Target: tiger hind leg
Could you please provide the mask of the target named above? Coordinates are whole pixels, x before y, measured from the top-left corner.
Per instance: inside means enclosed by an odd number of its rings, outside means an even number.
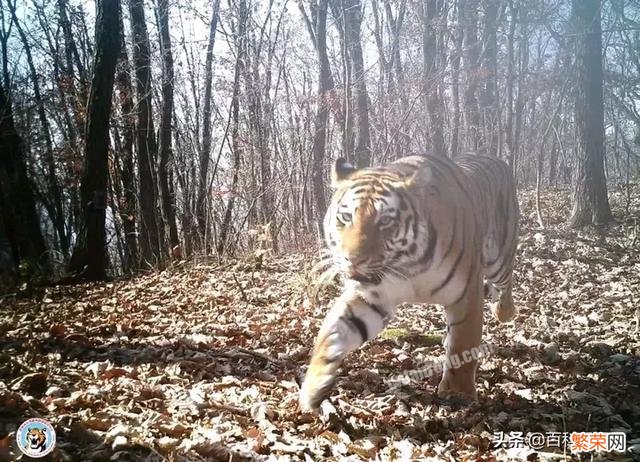
[[[492,265],[484,267],[484,272],[485,276],[484,293],[485,298],[490,298],[491,302],[490,307],[493,314],[498,321],[502,323],[509,322],[515,317],[516,311],[512,295],[513,277],[513,266],[515,250],[515,242],[514,240],[508,253],[501,258],[496,258]],[[493,254],[497,253],[496,247],[489,247],[485,246],[485,252],[488,248],[491,253],[483,255],[486,261],[493,257]]]
[[[496,319],[501,323],[505,323],[511,321],[515,317],[516,311],[512,295],[512,285],[510,281],[505,287],[498,289],[492,284],[492,297],[491,310]],[[488,282],[485,287],[490,284]]]

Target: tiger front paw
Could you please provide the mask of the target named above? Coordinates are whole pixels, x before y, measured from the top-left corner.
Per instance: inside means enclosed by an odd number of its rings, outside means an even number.
[[[311,369],[310,369],[301,387],[298,398],[300,410],[303,412],[316,412],[320,406],[321,402],[327,397],[335,381],[335,377],[331,375],[321,375],[313,374]]]
[[[477,393],[474,379],[471,380],[467,377],[452,377],[445,372],[445,374],[438,386],[437,394],[439,398],[466,402],[470,403],[471,402],[477,401]]]

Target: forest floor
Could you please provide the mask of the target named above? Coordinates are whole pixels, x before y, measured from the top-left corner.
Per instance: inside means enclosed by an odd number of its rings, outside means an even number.
[[[579,232],[564,229],[563,220],[568,214],[567,192],[553,192],[542,195],[546,230],[535,224],[533,194],[522,194],[523,222],[516,269],[515,299],[520,311],[515,321],[500,326],[486,311],[483,342],[493,345],[493,353],[482,361],[478,375],[479,401],[463,408],[436,399],[437,376],[396,389],[388,381],[443,355],[444,316],[441,307],[412,305],[401,307],[392,325],[381,336],[347,358],[343,372],[318,418],[297,410],[298,381],[322,317],[333,295],[326,289],[316,304],[310,301],[314,259],[308,256],[265,257],[260,266],[250,259],[223,264],[184,262],[164,271],[108,283],[36,289],[30,296],[11,295],[0,298],[0,460],[18,459],[13,432],[27,417],[40,416],[52,422],[58,435],[57,450],[45,460],[105,461],[110,460],[383,460],[571,460],[559,449],[546,447],[533,456],[529,448],[493,448],[494,432],[551,432],[624,431],[633,453],[622,456],[609,453],[602,459],[633,460],[640,450],[640,343],[638,331],[640,295],[640,197],[632,198],[631,214],[624,215],[624,198],[614,193],[612,201],[616,215],[625,219],[602,233],[595,230]]]

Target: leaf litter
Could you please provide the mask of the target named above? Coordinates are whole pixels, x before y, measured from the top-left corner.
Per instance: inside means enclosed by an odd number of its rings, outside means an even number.
[[[596,229],[578,232],[562,227],[568,211],[567,194],[550,193],[543,195],[546,230],[536,225],[532,193],[520,196],[523,215],[516,271],[515,298],[520,312],[515,321],[501,326],[486,311],[483,342],[493,345],[493,354],[483,360],[477,374],[479,401],[466,407],[441,401],[435,395],[439,377],[406,381],[401,387],[389,385],[392,380],[431,361],[442,359],[446,324],[440,306],[403,305],[387,331],[348,357],[329,400],[323,403],[319,417],[297,411],[297,390],[319,325],[337,287],[324,288],[315,299],[310,270],[316,257],[296,255],[247,258],[221,264],[182,262],[164,271],[107,283],[44,288],[30,297],[7,296],[0,299],[0,461],[19,457],[10,437],[23,420],[37,416],[49,420],[57,431],[58,445],[50,460],[237,461],[270,460],[477,460],[568,460],[572,457],[547,448],[538,454],[492,447],[493,432],[625,431],[629,447],[640,444],[640,346],[638,330],[640,296],[640,246],[637,238],[639,211],[603,232]]]

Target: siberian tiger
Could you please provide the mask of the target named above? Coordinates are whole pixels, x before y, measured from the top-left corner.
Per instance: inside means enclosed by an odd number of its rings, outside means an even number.
[[[315,410],[328,393],[345,356],[376,336],[392,318],[397,305],[405,302],[442,304],[445,308],[447,328],[445,347],[447,356],[458,355],[480,345],[482,332],[483,277],[498,301],[491,310],[500,322],[508,322],[515,314],[512,293],[512,274],[519,224],[519,210],[513,177],[509,167],[497,158],[477,155],[460,158],[456,164],[446,158],[426,155],[406,157],[387,165],[357,170],[343,159],[338,159],[332,171],[332,186],[335,190],[324,221],[325,238],[335,264],[345,277],[344,290],[327,314],[316,339],[309,367],[300,390],[299,401],[302,410]],[[477,398],[475,379],[477,361],[473,360],[456,369],[445,366],[437,394],[442,397],[460,395],[473,400]]]

